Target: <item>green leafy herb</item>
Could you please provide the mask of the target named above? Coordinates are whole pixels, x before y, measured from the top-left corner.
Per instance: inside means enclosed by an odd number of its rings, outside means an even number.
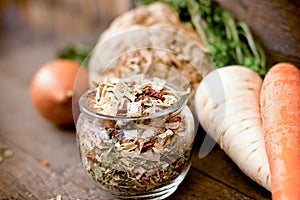
[[[182,21],[189,21],[194,27],[203,41],[204,45],[207,49],[210,56],[218,68],[236,64],[245,66],[253,70],[262,76],[266,74],[267,71],[265,54],[262,47],[254,41],[251,31],[245,23],[237,20],[228,12],[221,8],[215,1],[209,0],[137,0],[138,5],[146,5],[158,1],[168,4],[177,11]]]
[[[92,47],[80,44],[73,44],[69,46],[68,46],[60,51],[59,53],[58,51],[58,58],[70,59],[76,61],[80,63],[84,66],[87,66],[90,56],[90,52],[92,51]]]

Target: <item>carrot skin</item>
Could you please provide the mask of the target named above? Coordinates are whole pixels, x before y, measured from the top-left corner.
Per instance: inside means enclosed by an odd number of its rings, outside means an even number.
[[[266,75],[261,90],[260,101],[265,143],[266,150],[269,162],[271,175],[272,199],[275,200],[300,200],[300,71],[294,65],[287,63],[280,63],[273,66]]]

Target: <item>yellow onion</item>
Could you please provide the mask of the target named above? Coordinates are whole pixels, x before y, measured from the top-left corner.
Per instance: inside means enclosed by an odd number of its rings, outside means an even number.
[[[72,97],[74,93],[73,88],[77,75],[80,69],[80,80],[76,81],[80,83],[80,92],[84,92],[88,87],[88,74],[86,69],[82,68],[80,64],[74,61],[65,59],[59,59],[48,63],[42,66],[35,74],[31,82],[30,89],[31,100],[36,108],[42,116],[56,125],[63,127],[70,126],[74,124],[72,109]]]

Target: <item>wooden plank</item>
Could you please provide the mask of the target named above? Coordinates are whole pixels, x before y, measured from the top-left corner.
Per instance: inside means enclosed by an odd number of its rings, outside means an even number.
[[[197,169],[208,176],[218,181],[235,189],[236,190],[241,192],[254,199],[271,199],[271,193],[253,181],[242,172],[235,164],[220,148],[217,143],[211,152],[205,157],[200,159],[198,156],[199,148],[203,141],[204,135],[205,137],[205,132],[199,127],[198,135],[195,140],[196,145],[192,159],[193,167]]]
[[[65,164],[65,168],[57,169],[53,168],[51,162],[49,167],[43,165],[36,155],[31,155],[31,152],[28,152],[18,147],[0,135],[1,144],[10,148],[15,152],[15,155],[11,158],[4,161],[0,166],[1,173],[0,176],[0,196],[9,199],[18,198],[25,199],[29,198],[36,199],[49,199],[61,194],[66,199],[93,199],[108,200],[111,198],[96,188],[83,172],[83,170],[78,160],[77,162]],[[181,200],[186,199],[251,199],[251,198],[233,188],[208,177],[192,168],[184,181],[179,187],[178,189],[169,199]],[[60,156],[64,156],[65,152],[61,152]],[[57,153],[55,157],[58,157]]]
[[[242,200],[253,199],[236,190],[208,177],[192,168],[188,174],[186,178],[175,192],[169,199],[184,200],[197,200],[201,199],[210,200],[223,199],[238,200]]]
[[[54,198],[58,195],[62,195],[63,199],[90,199],[109,200],[111,198],[103,193],[95,187],[87,177],[82,174],[82,168],[78,161],[69,165],[62,171],[53,170],[51,166],[43,166],[37,159],[8,141],[0,135],[0,140],[2,141],[2,145],[8,146],[16,153],[13,157],[4,161],[0,166],[1,173],[0,176],[0,196],[5,199],[47,199]],[[243,194],[198,172],[192,168],[183,183],[179,186],[178,190],[168,199],[180,200],[187,199],[251,199]]]
[[[39,159],[37,154],[33,154],[14,144],[0,135],[1,144],[6,146],[14,151],[14,156],[3,161],[0,166],[1,173],[0,176],[0,196],[3,198],[11,199],[15,198],[28,199],[29,197],[35,199],[49,199],[54,198],[58,195],[62,195],[67,199],[73,199],[82,198],[106,200],[110,198],[99,190],[92,183],[85,174],[79,161],[73,162],[64,161],[64,166],[59,169],[52,167],[55,163],[50,163],[50,166],[44,166]],[[53,151],[54,157],[65,157],[65,154],[59,150]]]

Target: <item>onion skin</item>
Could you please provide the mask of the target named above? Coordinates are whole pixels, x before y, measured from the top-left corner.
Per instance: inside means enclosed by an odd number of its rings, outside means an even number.
[[[80,64],[74,61],[65,59],[60,59],[47,63],[40,68],[35,74],[31,82],[30,89],[30,93],[31,99],[34,105],[41,115],[48,120],[54,124],[60,127],[68,127],[74,125],[72,110],[72,103],[73,87],[76,80],[77,74],[80,68],[80,76],[82,80],[79,80],[82,82],[80,90],[85,91],[88,87],[88,74],[86,69],[82,68]]]

